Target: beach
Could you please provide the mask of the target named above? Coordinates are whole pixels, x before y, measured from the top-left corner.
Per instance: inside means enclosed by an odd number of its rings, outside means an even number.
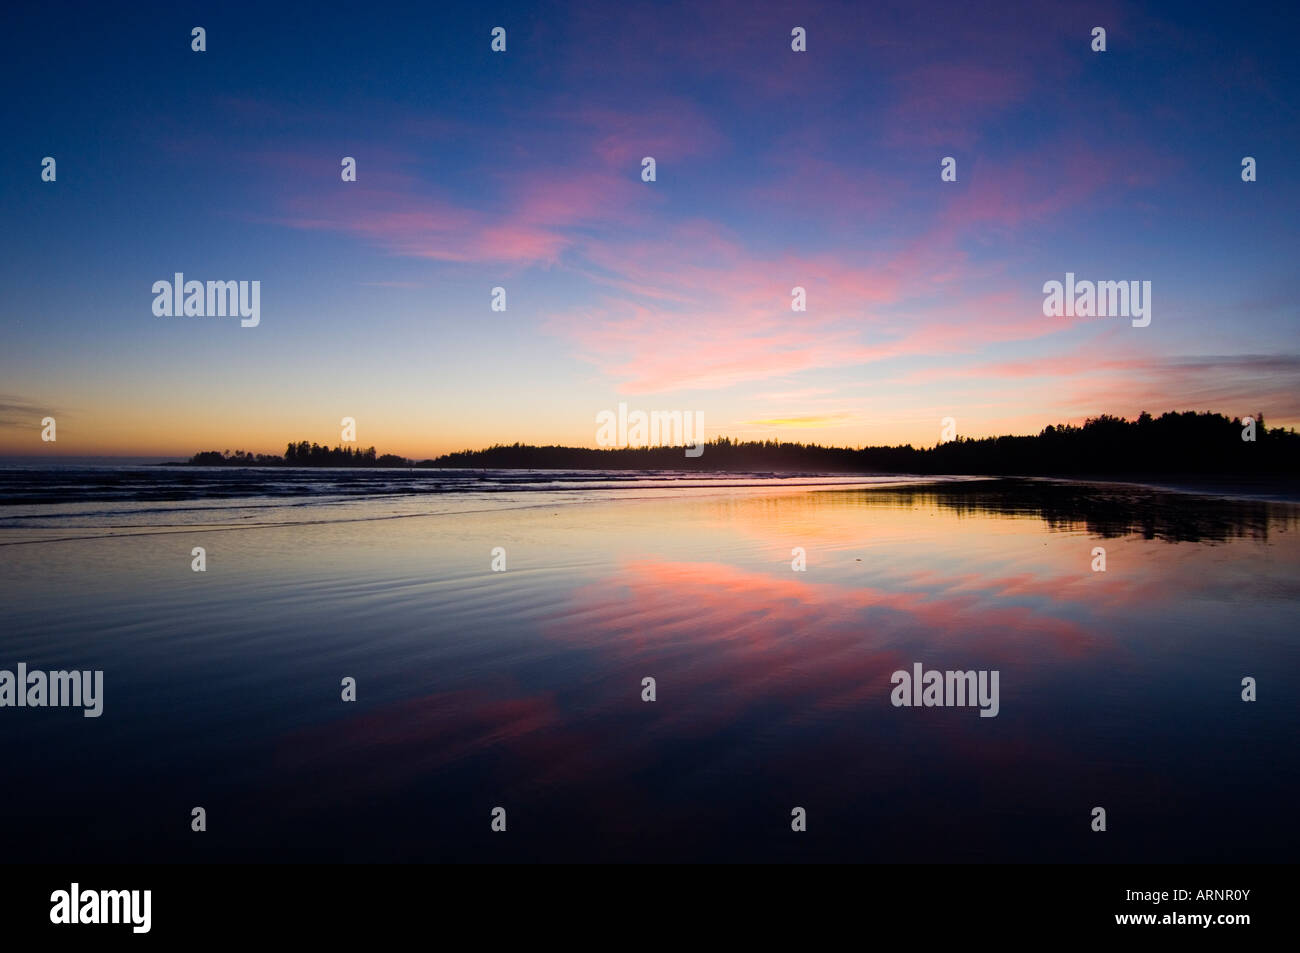
[[[495,473],[430,475],[129,468],[51,480],[8,473],[0,521],[0,667],[104,672],[100,717],[48,706],[0,712],[0,754],[16,779],[0,791],[9,844],[29,859],[89,861],[772,860],[1130,862],[1281,861],[1299,767],[1288,697],[1300,660],[1294,622],[1300,603],[1300,505],[1111,484],[958,478]],[[891,704],[892,675],[924,669],[999,672],[999,709]],[[1124,837],[1101,837],[1089,827],[1097,805]],[[509,817],[507,838],[488,826],[497,806]],[[790,836],[794,809],[806,811],[806,836]],[[191,832],[193,807],[205,808],[207,834]],[[1258,679],[1258,701],[1242,701],[1244,677]],[[354,679],[356,701],[343,701],[345,679]]]

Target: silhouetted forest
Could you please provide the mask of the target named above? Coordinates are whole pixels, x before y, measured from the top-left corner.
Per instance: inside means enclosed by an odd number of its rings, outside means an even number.
[[[1262,417],[1256,417],[1254,441],[1243,440],[1243,422],[1214,413],[1167,413],[1157,418],[1145,413],[1131,421],[1107,415],[1087,420],[1082,426],[1048,426],[1037,436],[1007,436],[976,439],[960,438],[925,450],[908,446],[847,448],[773,441],[737,442],[724,437],[707,443],[701,457],[687,458],[682,447],[595,449],[514,445],[454,453],[415,464],[420,467],[572,469],[655,469],[762,472],[767,471],[1005,475],[1139,474],[1300,474],[1300,434],[1276,428],[1267,430]]]
[[[376,457],[376,450],[373,446],[365,449],[337,446],[332,448],[305,441],[296,443],[289,443],[283,456],[248,453],[242,450],[208,451],[197,453],[187,462],[191,465],[210,466],[237,466],[348,467],[410,467],[412,462],[391,453]]]
[[[1143,412],[1135,421],[1102,414],[1080,425],[1047,426],[1039,435],[958,439],[920,450],[911,446],[848,448],[773,441],[737,442],[723,436],[707,443],[700,457],[685,457],[684,446],[597,449],[517,444],[462,451],[416,462],[389,453],[377,457],[374,449],[329,448],[303,442],[288,445],[285,456],[208,451],[194,455],[191,465],[462,468],[487,469],[648,469],[755,472],[894,473],[995,475],[1253,474],[1300,475],[1300,435],[1293,430],[1267,429],[1262,416],[1255,417],[1254,440],[1243,439],[1246,426],[1241,420],[1212,413],[1170,412],[1157,418]]]

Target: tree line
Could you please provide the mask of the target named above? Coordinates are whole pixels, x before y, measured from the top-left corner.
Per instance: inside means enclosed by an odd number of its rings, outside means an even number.
[[[326,447],[304,441],[288,444],[284,456],[208,451],[194,455],[188,463],[208,466],[387,467],[503,469],[652,469],[754,472],[826,472],[1000,475],[1147,474],[1300,474],[1300,435],[1293,429],[1267,428],[1261,414],[1249,422],[1218,413],[1168,412],[1156,418],[1145,412],[1132,420],[1102,414],[1079,425],[1049,425],[1037,435],[955,439],[927,449],[905,445],[850,448],[770,440],[740,442],[723,436],[708,442],[701,457],[685,457],[684,447],[644,447],[601,449],[516,444],[460,451],[416,462],[394,454],[376,455],[375,448]]]
[[[332,448],[305,441],[288,443],[283,456],[248,453],[242,450],[208,451],[197,453],[188,460],[189,465],[212,466],[255,466],[330,467],[385,467],[392,466],[409,467],[411,462],[402,457],[391,454],[377,455],[375,447],[353,449],[339,445]]]
[[[955,439],[927,449],[905,445],[850,448],[769,440],[741,442],[724,437],[707,442],[701,457],[686,458],[683,447],[594,449],[514,444],[458,452],[413,464],[418,467],[572,469],[654,469],[763,472],[828,472],[991,475],[1249,474],[1300,475],[1300,435],[1293,430],[1268,429],[1261,414],[1253,417],[1253,425],[1215,413],[1172,412],[1156,417],[1144,412],[1133,420],[1103,414],[1080,425],[1049,425],[1037,435]]]

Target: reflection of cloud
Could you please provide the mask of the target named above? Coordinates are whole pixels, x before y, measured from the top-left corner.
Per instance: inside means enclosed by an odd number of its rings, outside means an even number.
[[[1074,625],[1022,607],[992,607],[971,591],[940,597],[794,580],[719,564],[638,559],[571,593],[564,609],[543,622],[551,660],[591,655],[581,666],[554,663],[548,690],[523,689],[506,667],[471,690],[442,692],[392,704],[293,732],[280,740],[267,784],[277,799],[291,799],[302,814],[332,810],[421,788],[445,797],[446,779],[472,778],[475,788],[510,792],[515,804],[560,796],[577,798],[590,828],[618,834],[643,831],[648,817],[672,826],[700,813],[699,804],[645,786],[646,771],[670,758],[677,783],[689,788],[692,775],[752,751],[754,732],[770,737],[831,721],[833,733],[816,732],[820,746],[782,750],[781,757],[789,771],[828,749],[862,750],[890,744],[893,730],[843,715],[857,710],[889,712],[890,674],[917,659],[973,667],[1013,667],[1044,679],[1038,659],[1076,659],[1108,644]],[[998,741],[973,718],[950,717],[931,745],[942,745],[944,758],[988,764],[1014,761],[1030,740]],[[649,673],[657,679],[659,700],[652,707],[639,699],[641,679]]]
[[[861,707],[889,709],[890,674],[918,658],[984,668],[1033,666],[1039,679],[1056,664],[1095,655],[1111,643],[1071,622],[1025,606],[999,604],[1000,589],[967,579],[910,592],[816,582],[716,563],[634,559],[596,581],[573,590],[561,610],[543,616],[543,632],[553,643],[546,655],[560,659],[573,652],[592,653],[599,678],[581,684],[582,710],[595,717],[576,717],[564,700],[572,669],[545,692],[523,689],[504,673],[488,679],[487,688],[439,693],[367,711],[287,736],[278,749],[276,770],[304,806],[344,803],[361,792],[395,790],[470,763],[494,782],[517,790],[567,784],[616,792],[621,803],[645,798],[633,781],[649,751],[666,738],[684,742],[726,732],[762,710],[767,731],[785,722],[801,723],[815,713]],[[653,710],[653,733],[628,732],[625,720],[649,711],[639,699],[641,678],[655,675],[661,702]],[[620,760],[594,763],[585,752],[617,749]]]
[[[641,593],[648,598],[652,592],[703,604],[725,614],[729,600],[743,627],[748,629],[753,605],[766,604],[765,629],[786,621],[802,640],[823,621],[839,624],[845,612],[855,615],[863,610],[901,615],[887,627],[901,632],[910,628],[939,643],[947,636],[962,637],[983,629],[1011,636],[1012,640],[1048,638],[1071,650],[1098,645],[1094,635],[1072,623],[1018,606],[991,606],[1002,594],[996,586],[953,586],[950,580],[911,592],[905,581],[900,591],[808,581],[793,573],[776,575],[716,564],[637,561],[624,568],[623,577],[645,587]]]
[[[1095,655],[1111,644],[1080,625],[1033,608],[1008,603],[994,590],[938,584],[929,590],[897,591],[808,581],[793,574],[757,572],[720,564],[639,559],[623,564],[618,573],[574,593],[583,626],[574,626],[570,616],[557,617],[547,632],[561,642],[598,648],[605,665],[630,672],[651,670],[679,698],[710,698],[708,705],[676,705],[660,714],[666,726],[697,731],[721,730],[757,704],[777,704],[802,711],[887,702],[890,673],[918,658],[949,659],[963,667],[1028,667],[1041,679],[1056,665]]]

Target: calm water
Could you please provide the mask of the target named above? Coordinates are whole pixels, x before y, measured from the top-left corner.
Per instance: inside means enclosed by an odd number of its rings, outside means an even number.
[[[1180,494],[1126,486],[992,480],[702,479],[696,475],[137,470],[0,471],[0,669],[103,669],[104,715],[87,720],[78,709],[0,708],[0,814],[8,858],[20,860],[507,860],[1232,861],[1288,859],[1297,841],[1300,505]],[[894,708],[890,675],[917,662],[928,668],[1000,671],[1000,715],[982,719],[975,708]],[[207,808],[208,832],[190,832],[190,809]],[[1258,678],[1259,702],[1242,702],[1240,681]],[[508,833],[490,831],[490,811],[507,808]],[[1108,831],[1089,830],[1092,807],[1107,808]],[[794,806],[808,810],[808,832],[790,832]],[[358,701],[340,701],[342,677],[357,679]],[[207,572],[191,572],[192,547],[207,549]],[[1106,547],[1107,572],[1091,572],[1093,547]],[[507,572],[490,571],[493,547],[506,549]],[[657,679],[657,702],[641,701],[643,677]],[[791,570],[793,548],[806,550],[807,571]]]

